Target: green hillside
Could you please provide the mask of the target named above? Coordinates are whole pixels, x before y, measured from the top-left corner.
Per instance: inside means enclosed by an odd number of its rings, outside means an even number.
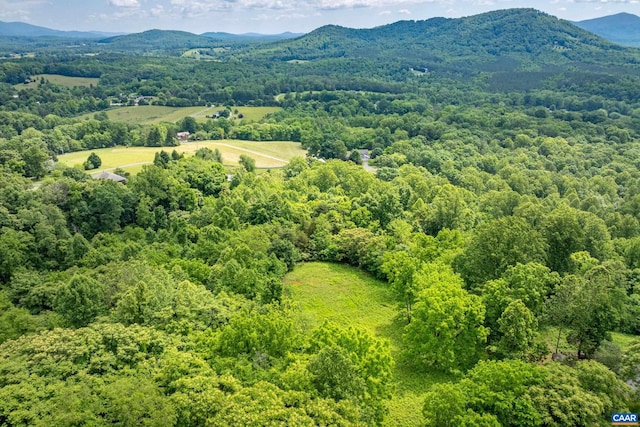
[[[124,35],[101,39],[98,43],[109,50],[115,51],[128,52],[142,51],[147,52],[161,51],[168,52],[181,51],[201,47],[210,47],[214,44],[210,38],[182,31],[162,30],[149,30],[144,32]]]
[[[302,37],[261,47],[254,47],[225,54],[242,58],[246,61],[286,61],[294,75],[323,70],[322,75],[339,74],[348,68],[350,78],[386,80],[397,80],[412,73],[429,80],[450,79],[466,81],[477,79],[487,82],[491,90],[523,90],[546,87],[555,77],[560,76],[578,84],[591,84],[613,76],[620,78],[639,75],[640,51],[614,44],[571,23],[533,9],[508,9],[458,19],[436,18],[420,21],[402,21],[370,29],[353,29],[331,25],[322,27]]]
[[[618,54],[622,49],[570,23],[532,9],[513,9],[486,13],[458,19],[435,18],[422,21],[403,21],[370,29],[353,29],[335,26],[324,26],[296,40],[282,42],[263,52],[264,56],[271,56],[286,60],[297,59],[310,60],[324,58],[361,58],[400,59],[404,61],[422,61],[427,66],[437,67],[444,64],[475,66],[493,60],[496,64],[505,65],[504,59],[509,58],[519,62],[511,65],[511,69],[539,62],[565,64],[577,60],[587,63],[621,61],[624,57]]]

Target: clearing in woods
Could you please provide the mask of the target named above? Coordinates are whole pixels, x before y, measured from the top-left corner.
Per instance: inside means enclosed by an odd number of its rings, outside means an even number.
[[[115,107],[105,111],[109,120],[117,122],[123,122],[129,124],[155,124],[165,122],[169,122],[174,123],[188,116],[194,117],[197,121],[204,121],[208,120],[207,116],[212,116],[218,111],[224,110],[224,107],[214,106],[176,107],[149,105],[139,106],[131,106]],[[279,107],[233,107],[231,110],[233,114],[231,118],[243,121],[257,121],[261,119],[266,115],[281,110]],[[79,119],[93,118],[95,112],[78,116]],[[242,115],[241,120],[238,116]]]
[[[397,306],[386,284],[363,271],[347,265],[317,262],[312,262],[299,265],[284,277],[285,294],[300,307],[297,314],[299,323],[307,331],[320,325],[325,319],[344,327],[352,326],[367,329],[378,337],[389,341],[395,361],[394,373],[395,385],[395,395],[389,403],[389,413],[384,424],[388,426],[419,426],[424,423],[422,415],[423,395],[433,383],[451,380],[452,378],[442,374],[428,372],[422,373],[416,372],[403,358],[401,354],[403,329],[405,324],[402,318],[398,317]]]
[[[152,163],[156,152],[165,151],[171,153],[174,149],[179,153],[183,153],[187,156],[192,155],[200,148],[206,147],[220,150],[223,158],[223,163],[228,166],[238,166],[240,155],[244,154],[255,159],[257,168],[275,168],[282,167],[288,163],[290,159],[296,156],[306,157],[306,151],[302,149],[300,143],[283,141],[284,142],[264,142],[229,140],[222,140],[218,141],[201,141],[185,143],[175,147],[115,147],[75,152],[58,156],[58,161],[69,166],[83,165],[91,152],[95,152],[102,160],[102,164],[100,168],[89,172],[94,175],[106,170],[110,171],[116,168],[121,168],[133,174],[137,173],[143,165]]]
[[[78,77],[71,77],[53,74],[39,74],[31,77],[31,82],[26,84],[21,83],[13,86],[17,89],[23,89],[25,88],[30,89],[35,88],[39,85],[42,78],[54,84],[61,86],[70,87],[83,86],[88,87],[92,85],[97,86],[100,78]]]

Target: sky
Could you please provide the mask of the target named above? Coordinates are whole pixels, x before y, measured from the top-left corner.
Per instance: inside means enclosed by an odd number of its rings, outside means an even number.
[[[625,12],[640,15],[640,0],[538,0],[532,1],[510,0],[0,0],[0,21],[18,21],[60,30],[98,31],[131,33],[154,29],[181,30],[198,34],[219,31],[239,34],[250,32],[269,34],[285,32],[305,33],[328,23],[354,28],[369,28],[401,20],[420,20],[436,17],[460,17],[500,9],[527,7],[537,9],[563,19],[576,21]]]

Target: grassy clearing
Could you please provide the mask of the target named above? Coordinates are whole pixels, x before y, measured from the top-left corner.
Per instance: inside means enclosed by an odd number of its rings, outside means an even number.
[[[635,343],[640,338],[634,335],[625,334],[617,332],[611,332],[611,341],[620,347],[623,352],[631,345]],[[554,352],[556,348],[556,344],[558,341],[558,327],[546,327],[540,331],[540,338],[548,345],[550,352]],[[569,330],[563,330],[560,335],[558,350],[559,353],[570,354],[576,354],[577,350],[576,346],[567,342],[566,337]]]
[[[110,120],[130,124],[142,124],[146,125],[164,122],[170,122],[174,123],[188,116],[194,117],[199,121],[205,121],[209,119],[205,116],[210,116],[225,107],[214,106],[212,107],[199,106],[193,107],[175,107],[149,105],[145,106],[127,106],[111,108],[105,111]],[[242,114],[244,118],[240,121],[259,121],[266,115],[280,110],[282,108],[276,107],[233,107],[232,111],[238,110],[238,114]],[[83,119],[93,118],[95,113],[89,113],[77,117]]]
[[[219,54],[229,50],[229,48],[223,47],[216,47],[212,48],[198,48],[189,50],[183,53],[181,57],[188,58],[206,61],[219,61],[219,58],[217,54]]]
[[[279,111],[283,108],[277,107],[236,107],[231,109],[233,111],[238,110],[238,114],[244,115],[242,121],[258,121],[268,114],[274,113]]]
[[[59,156],[59,162],[70,166],[74,166],[83,164],[91,152],[95,152],[102,160],[101,168],[90,172],[96,174],[104,170],[112,170],[119,167],[131,173],[136,173],[141,169],[142,165],[152,163],[156,152],[163,150],[170,152],[174,149],[180,153],[184,153],[186,156],[193,155],[198,148],[207,147],[213,149],[217,148],[221,151],[225,165],[232,166],[237,166],[241,154],[248,155],[256,160],[256,167],[261,168],[277,168],[286,165],[293,156],[306,156],[306,151],[302,149],[299,143],[291,142],[260,142],[229,140],[205,141],[186,143],[176,147],[116,147],[70,153]]]
[[[423,394],[432,383],[450,380],[449,376],[436,374],[419,374],[401,358],[403,320],[398,318],[396,305],[385,283],[356,268],[338,264],[322,263],[307,263],[299,266],[284,278],[285,292],[291,300],[299,305],[298,320],[305,330],[309,330],[319,325],[326,319],[345,327],[352,326],[367,329],[379,337],[389,341],[396,364],[394,370],[396,385],[396,394],[389,404],[389,414],[384,424],[390,426],[417,426],[423,424],[422,415]]]
[[[206,110],[208,107],[187,107],[181,108],[177,107],[155,106],[126,106],[122,107],[111,108],[105,111],[108,117],[111,121],[127,123],[128,124],[152,124],[164,122],[175,122],[189,115],[199,114],[202,110]],[[77,117],[81,119],[92,118],[95,113],[90,113]]]
[[[632,345],[639,341],[640,337],[633,335],[625,334],[614,332],[612,335],[612,341],[620,347],[622,351],[626,350]]]
[[[60,86],[71,87],[81,86],[88,87],[92,85],[95,86],[99,83],[99,78],[73,77],[51,74],[42,74],[31,77],[31,83],[25,84],[18,84],[13,86],[17,89],[26,88],[31,89],[36,88],[39,84],[42,77],[52,83]]]
[[[299,266],[285,278],[285,285],[293,300],[300,304],[301,310],[301,317],[305,328],[311,329],[320,325],[325,319],[343,326],[352,326],[364,328],[377,335],[387,335],[395,321],[396,313],[395,305],[385,284],[373,278],[363,271],[339,264],[321,263],[307,263]]]

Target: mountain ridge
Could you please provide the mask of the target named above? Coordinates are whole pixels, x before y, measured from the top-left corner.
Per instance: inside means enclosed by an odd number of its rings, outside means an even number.
[[[461,18],[433,18],[426,20],[406,20],[368,29],[355,29],[333,25],[324,26],[296,39],[287,40],[265,48],[265,53],[281,60],[311,60],[325,58],[347,57],[356,58],[364,56],[373,57],[390,54],[407,59],[417,56],[445,61],[449,58],[486,57],[498,57],[508,55],[513,57],[530,58],[564,59],[573,60],[580,59],[581,54],[591,50],[621,51],[623,48],[576,26],[569,22],[533,9],[507,9]]]
[[[371,67],[441,71],[451,75],[477,75],[482,72],[503,73],[527,71],[547,74],[557,66],[565,70],[580,67],[602,74],[622,72],[628,69],[635,73],[640,60],[640,51],[618,45],[579,27],[573,23],[531,8],[499,10],[461,18],[432,18],[425,20],[406,20],[366,29],[357,29],[333,25],[326,25],[302,36],[277,40],[267,40],[248,35],[234,37],[228,33],[206,33],[199,35],[184,31],[155,29],[142,32],[98,39],[82,45],[82,51],[99,50],[125,53],[181,56],[193,49],[200,50],[189,55],[198,59],[224,61],[233,59],[266,63],[274,61],[300,63],[323,60],[348,62],[356,68]]]
[[[260,39],[267,40],[279,40],[298,37],[305,33],[284,32],[275,34],[264,34],[251,32],[238,34],[223,32],[207,32],[200,34],[177,30],[169,30],[151,29],[139,32],[131,33],[117,32],[62,30],[58,30],[42,26],[34,25],[18,21],[9,22],[5,21],[0,21],[0,37],[50,37],[73,38],[93,38],[104,39],[148,33],[154,31],[179,32],[221,40],[228,39],[237,40],[241,39],[252,40]]]
[[[621,13],[610,15],[592,19],[574,22],[575,25],[609,40],[622,45],[634,47],[640,47],[640,17],[636,15],[628,13]]]
[[[402,23],[428,23],[432,26],[439,27],[445,26],[450,22],[472,21],[478,17],[496,16],[505,11],[513,13],[521,13],[525,11],[547,14],[530,8],[521,9],[503,9],[460,18],[450,18],[436,17],[423,20],[399,21],[370,28],[356,29],[330,24],[319,27],[308,33],[299,33],[285,32],[277,34],[244,33],[240,34],[212,31],[199,34],[177,30],[164,30],[152,29],[135,33],[114,33],[98,31],[63,31],[21,22],[8,22],[0,21],[0,37],[26,37],[30,38],[45,37],[100,39],[100,43],[111,43],[115,41],[122,41],[117,37],[129,37],[137,42],[155,32],[164,32],[174,38],[179,37],[185,44],[184,48],[203,47],[209,46],[205,39],[198,39],[198,35],[219,42],[227,41],[236,42],[271,41],[275,42],[285,40],[295,39],[320,32],[346,30],[353,36],[359,32],[375,32],[385,28],[395,28]],[[627,46],[640,47],[640,17],[629,13],[621,13],[580,21],[567,21],[579,28],[590,32],[611,42]],[[172,40],[173,45],[179,40]],[[160,40],[161,36],[154,39]]]
[[[21,37],[50,37],[73,38],[97,38],[120,35],[122,33],[116,33],[96,31],[69,31],[57,30],[45,27],[30,24],[22,22],[10,22],[0,21],[0,36]]]

